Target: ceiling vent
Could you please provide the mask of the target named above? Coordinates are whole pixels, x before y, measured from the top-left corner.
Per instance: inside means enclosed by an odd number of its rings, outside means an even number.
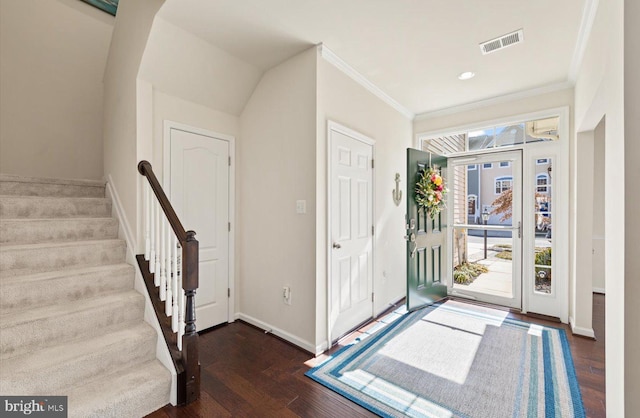
[[[506,34],[494,39],[484,42],[479,45],[483,55],[486,55],[494,52],[508,47],[523,42],[524,40],[523,30],[522,29]]]

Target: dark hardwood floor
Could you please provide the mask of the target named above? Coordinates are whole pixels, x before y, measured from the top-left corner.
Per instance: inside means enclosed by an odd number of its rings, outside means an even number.
[[[200,335],[200,351],[202,378],[201,396],[199,400],[185,407],[177,408],[169,405],[147,416],[152,418],[187,417],[370,417],[375,415],[303,375],[319,360],[293,346],[242,322],[236,322]],[[512,313],[511,317],[539,324],[564,327],[567,331],[587,417],[594,418],[605,417],[605,367],[604,363],[605,299],[603,295],[594,294],[593,324],[596,335],[596,340],[573,336],[567,326],[556,323]],[[345,345],[360,334],[360,329],[340,343]],[[370,323],[362,329],[375,325]]]

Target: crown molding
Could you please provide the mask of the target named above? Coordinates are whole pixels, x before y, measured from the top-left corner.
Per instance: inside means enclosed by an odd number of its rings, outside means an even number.
[[[574,87],[574,83],[569,81],[565,81],[527,90],[520,91],[513,93],[481,100],[438,110],[422,113],[415,116],[415,121],[424,120],[440,117],[473,110],[480,108],[518,100],[567,89]]]
[[[333,65],[377,97],[392,107],[404,116],[411,120],[415,118],[415,113],[403,106],[370,81],[364,76],[339,57],[325,45],[321,43],[317,45],[320,54],[325,60]]]
[[[578,33],[578,35],[569,71],[569,81],[574,84],[577,80],[578,73],[583,59],[590,36],[596,16],[599,4],[599,0],[585,0],[582,17]]]

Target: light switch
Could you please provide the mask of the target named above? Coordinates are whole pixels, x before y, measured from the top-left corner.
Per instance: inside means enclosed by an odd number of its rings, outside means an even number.
[[[306,200],[297,200],[296,203],[296,213],[299,214],[305,214],[306,212]]]

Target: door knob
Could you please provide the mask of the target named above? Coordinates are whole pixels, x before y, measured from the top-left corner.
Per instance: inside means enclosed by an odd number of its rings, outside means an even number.
[[[333,243],[333,248],[338,249],[342,248],[340,247],[342,246],[338,243]]]

